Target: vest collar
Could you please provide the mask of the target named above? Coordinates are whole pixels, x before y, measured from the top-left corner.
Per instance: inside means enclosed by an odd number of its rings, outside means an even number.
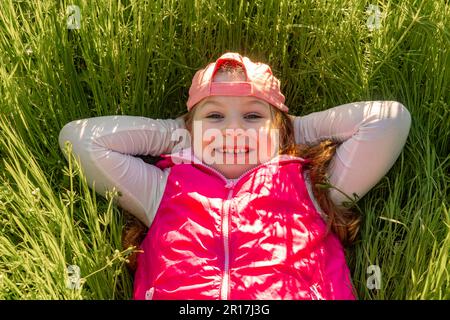
[[[176,151],[175,151],[170,154],[166,155],[162,155],[161,157],[170,158],[174,164],[188,163],[195,164],[199,164],[206,165],[199,159],[195,155],[191,147],[189,147]],[[271,159],[259,165],[276,163],[278,162],[295,161],[299,161],[303,163],[310,163],[311,160],[300,157],[293,156],[284,154],[280,155],[277,155]]]

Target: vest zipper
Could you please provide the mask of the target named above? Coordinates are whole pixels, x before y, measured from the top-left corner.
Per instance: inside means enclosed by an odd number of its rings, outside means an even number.
[[[224,253],[224,266],[222,282],[220,289],[220,300],[229,300],[229,294],[230,266],[229,268],[230,261],[229,238],[229,225],[230,213],[233,208],[232,194],[234,188],[237,183],[243,176],[265,164],[261,164],[256,167],[247,170],[236,179],[228,179],[221,173],[215,169],[205,164],[201,164],[217,174],[225,181],[225,188],[229,188],[229,190],[227,198],[228,202],[228,206],[223,214],[222,223],[222,230]]]
[[[232,209],[233,203],[232,199],[232,195],[234,184],[229,186],[230,187],[227,199],[229,204],[227,210],[224,212],[222,222],[223,243],[224,249],[224,266],[223,277],[221,286],[220,297],[221,300],[228,300],[229,290],[229,280],[230,276],[229,267],[230,262],[229,243],[229,222],[230,212]]]
[[[224,251],[224,267],[222,283],[220,289],[219,298],[222,300],[228,300],[229,296],[229,288],[230,270],[229,266],[230,262],[229,243],[229,213],[231,210],[233,205],[233,201],[229,201],[229,205],[227,209],[223,214],[222,225],[222,231]],[[206,164],[202,163],[196,163],[216,173],[225,183],[225,188],[229,188],[227,200],[232,200],[232,196],[233,190],[236,185],[242,177],[255,170],[263,166],[268,164],[271,160],[269,160],[257,166],[247,170],[243,173],[236,179],[229,179],[225,177],[222,173],[210,166]]]

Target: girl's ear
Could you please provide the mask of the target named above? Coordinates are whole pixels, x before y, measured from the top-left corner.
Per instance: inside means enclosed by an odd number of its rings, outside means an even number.
[[[184,120],[185,126],[185,128],[191,132],[192,135],[192,124],[196,110],[198,109],[198,105],[201,103],[199,101],[199,103],[195,105],[191,108],[189,112],[186,113],[182,116]]]

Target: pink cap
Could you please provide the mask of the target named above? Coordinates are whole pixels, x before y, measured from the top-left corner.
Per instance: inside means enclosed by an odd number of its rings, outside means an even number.
[[[210,96],[252,96],[263,100],[284,112],[288,112],[288,107],[284,105],[285,97],[281,92],[280,87],[280,82],[272,73],[271,68],[267,65],[259,62],[255,63],[246,57],[242,57],[240,54],[228,52],[224,54],[214,63],[210,63],[207,67],[196,72],[189,90],[189,98],[187,102],[188,111],[195,105],[203,99]],[[236,63],[242,66],[246,76],[246,81],[220,82],[214,82],[212,81],[217,71],[222,64],[228,61]]]

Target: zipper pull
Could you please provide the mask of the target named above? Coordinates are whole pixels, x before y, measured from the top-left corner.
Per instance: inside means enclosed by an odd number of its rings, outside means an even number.
[[[235,183],[235,181],[233,180],[227,180],[226,185],[225,183],[225,188],[230,189],[234,187]]]

